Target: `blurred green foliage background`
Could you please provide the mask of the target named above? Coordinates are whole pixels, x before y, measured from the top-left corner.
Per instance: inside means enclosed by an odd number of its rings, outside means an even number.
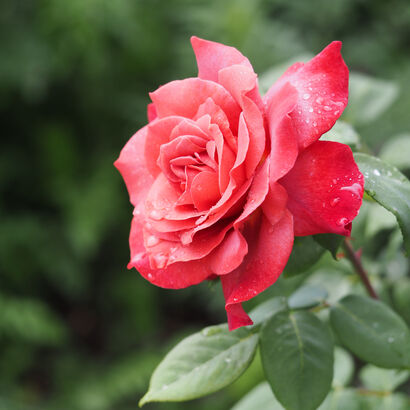
[[[306,52],[316,53],[334,39],[342,40],[344,57],[350,69],[396,82],[401,94],[388,111],[374,121],[358,126],[361,137],[374,153],[390,137],[410,131],[410,3],[406,0],[291,0],[36,0],[1,0],[0,6],[0,113],[2,128],[0,162],[0,409],[15,410],[43,409],[84,410],[133,409],[147,387],[151,372],[170,346],[195,329],[226,321],[220,289],[205,284],[183,291],[168,291],[151,286],[133,271],[127,271],[129,226],[132,211],[122,179],[112,165],[128,138],[145,123],[148,92],[171,80],[196,75],[196,66],[188,37],[195,35],[235,46],[248,56],[258,73]],[[263,377],[257,361],[242,379],[224,391],[203,400],[180,404],[149,404],[151,409],[227,409]],[[281,280],[272,292],[289,294],[299,279]]]

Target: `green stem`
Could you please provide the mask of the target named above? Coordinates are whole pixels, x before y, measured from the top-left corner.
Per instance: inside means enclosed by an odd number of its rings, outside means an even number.
[[[346,238],[343,242],[343,247],[345,251],[346,256],[350,261],[355,269],[367,291],[370,296],[378,301],[379,298],[377,294],[371,284],[368,275],[363,266],[361,260],[360,256],[354,250],[350,242],[350,239]]]

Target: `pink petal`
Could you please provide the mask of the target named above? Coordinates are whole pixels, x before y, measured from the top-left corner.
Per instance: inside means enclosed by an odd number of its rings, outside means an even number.
[[[169,142],[171,133],[176,126],[185,119],[182,117],[173,116],[154,121],[147,126],[148,132],[147,140],[148,142],[145,146],[142,152],[144,152],[147,168],[151,174],[155,177],[161,172],[161,170],[157,163],[160,152],[160,146],[168,142]]]
[[[220,106],[228,118],[231,127],[233,130],[239,118],[240,108],[230,94],[220,85],[216,83],[198,78],[189,78],[187,79],[174,81],[162,86],[157,90],[149,95],[155,104],[159,118],[175,115],[193,119],[199,108],[208,98],[212,98],[216,105]]]
[[[279,89],[288,81],[298,91],[297,105],[291,114],[298,137],[298,144],[301,149],[305,148],[317,140],[320,136],[331,128],[342,113],[348,102],[348,69],[340,53],[341,47],[341,42],[335,41],[328,45],[325,49],[306,64],[298,63],[288,69],[280,79],[272,86],[263,100],[269,105]]]
[[[149,103],[147,106],[147,113],[148,121],[151,122],[157,118],[157,114],[155,106],[153,103]]]
[[[160,268],[179,262],[188,262],[193,260],[202,259],[211,253],[224,239],[226,232],[231,229],[232,223],[224,223],[220,222],[205,230],[199,232],[191,243],[185,244],[180,241],[179,235],[167,236],[160,233],[145,227],[144,234],[145,245],[149,255],[152,267],[155,268],[157,266],[156,259],[159,255],[161,264]]]
[[[203,79],[218,82],[218,72],[224,68],[236,64],[240,64],[252,68],[249,60],[245,57],[235,48],[218,43],[201,39],[194,36],[191,39],[191,43],[196,57],[198,68],[198,77]]]
[[[248,245],[245,239],[239,231],[233,228],[225,237],[222,243],[212,252],[210,260],[211,268],[214,273],[218,275],[223,275],[231,272],[237,268],[242,262],[248,251]]]
[[[214,101],[209,97],[199,108],[194,118],[198,119],[206,115],[210,115],[210,122],[217,125],[223,136],[225,140],[233,152],[237,152],[237,142],[232,132],[228,119],[226,115],[220,107],[216,105]],[[237,126],[235,123],[234,129],[237,130]]]
[[[143,277],[153,284],[164,288],[175,289],[183,288],[200,283],[212,274],[209,263],[206,259],[195,260],[187,262],[178,262],[161,269],[151,269],[148,255],[145,250],[142,239],[143,237],[143,226],[139,218],[134,218],[132,222],[130,234],[130,241],[131,259],[128,265],[128,269],[136,268]]]
[[[218,175],[214,172],[199,172],[195,177],[192,182],[191,189],[191,196],[195,206],[199,211],[204,211],[210,209],[218,200],[221,196],[219,189],[218,179]]]
[[[294,216],[295,235],[300,236],[322,233],[333,233],[350,236],[351,223],[358,213],[362,202],[364,179],[355,162],[350,148],[346,145],[335,142],[318,141],[303,151],[297,160],[293,168],[280,182],[288,192],[289,197],[287,206]]]
[[[269,190],[269,168],[270,162],[268,157],[267,159],[257,170],[251,186],[247,196],[247,199],[242,212],[240,216],[235,220],[234,225],[236,228],[240,227],[247,218],[254,212],[258,209],[260,205],[264,202]]]
[[[298,150],[297,133],[292,119],[290,114],[294,109],[297,99],[297,93],[294,87],[287,83],[276,91],[273,97],[267,103],[267,116],[271,142],[270,163],[271,161],[270,172],[270,178],[272,184],[287,173],[293,166],[298,154]]]
[[[163,172],[170,181],[177,182],[180,180],[172,171],[170,161],[184,156],[193,156],[197,152],[205,151],[207,141],[200,137],[189,135],[184,135],[179,137],[178,137],[167,143],[162,144],[160,148],[160,154],[158,160],[158,164]]]
[[[271,225],[275,225],[282,218],[286,208],[288,197],[286,190],[277,182],[270,184],[268,193],[262,205],[262,209],[265,215],[271,224]]]
[[[293,225],[292,216],[287,210],[280,221],[275,225],[271,225],[268,219],[262,215],[260,224],[252,223],[245,226],[247,230],[243,232],[249,247],[249,251],[242,264],[234,272],[221,276],[221,280],[225,297],[229,328],[233,330],[238,327],[252,323],[244,311],[239,307],[241,303],[254,297],[273,284],[278,278],[282,272],[286,264],[293,246]]]
[[[119,157],[114,164],[121,174],[125,182],[130,198],[130,202],[135,206],[146,197],[147,193],[154,181],[154,179],[147,169],[144,152],[148,131],[146,126],[132,136],[130,140],[126,144],[122,150]]]

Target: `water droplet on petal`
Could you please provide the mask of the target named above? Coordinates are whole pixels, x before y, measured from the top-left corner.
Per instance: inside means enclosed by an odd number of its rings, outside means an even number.
[[[149,277],[147,278],[151,280],[153,278],[153,274],[152,273],[148,273],[147,277]]]
[[[313,126],[316,127],[317,127],[317,122],[313,122]]]
[[[359,197],[361,197],[362,191],[362,187],[359,183],[355,183],[350,186],[345,186],[339,189],[342,190],[348,191],[355,195]]]
[[[323,102],[323,98],[322,97],[318,97],[316,100],[317,103],[320,104]]]
[[[322,108],[326,111],[330,111],[333,109],[329,106],[326,105]]]
[[[340,198],[339,197],[335,197],[335,198],[331,200],[330,205],[333,207],[335,207],[337,204],[338,203],[340,202]]]
[[[313,113],[311,112],[313,112],[313,108],[311,106],[309,109],[309,112]]]
[[[306,93],[303,95],[303,99],[306,100],[308,100],[310,98],[310,94]]]
[[[154,209],[149,212],[149,216],[151,219],[158,220],[162,219],[162,215],[159,211]]]
[[[154,261],[157,269],[161,269],[164,268],[167,263],[167,257],[162,253],[158,253],[153,256]]]
[[[343,217],[339,219],[336,223],[337,225],[342,226],[346,225],[349,221],[347,218]]]
[[[309,124],[310,120],[309,122],[309,119],[307,119],[305,120],[306,124]]]
[[[146,244],[148,247],[152,247],[158,244],[159,242],[159,238],[154,235],[150,235],[147,239]]]
[[[334,115],[338,115],[340,111],[341,110],[336,110],[335,112],[334,110]]]

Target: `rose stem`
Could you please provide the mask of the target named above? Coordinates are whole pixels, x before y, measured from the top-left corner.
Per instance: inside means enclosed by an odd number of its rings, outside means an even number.
[[[343,247],[346,253],[346,257],[350,260],[360,278],[368,293],[371,297],[375,299],[380,299],[371,284],[368,275],[363,266],[361,260],[360,256],[354,250],[350,242],[350,239],[346,238],[343,242]]]

